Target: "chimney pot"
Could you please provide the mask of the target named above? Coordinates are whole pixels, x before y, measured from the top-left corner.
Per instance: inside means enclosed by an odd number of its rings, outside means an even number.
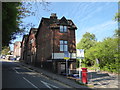
[[[50,18],[55,19],[57,19],[56,13],[51,13],[51,14]]]

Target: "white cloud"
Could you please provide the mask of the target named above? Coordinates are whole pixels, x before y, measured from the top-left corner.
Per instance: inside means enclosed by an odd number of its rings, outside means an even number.
[[[104,35],[107,35],[109,33],[111,34],[111,31],[114,31],[115,28],[117,28],[117,22],[114,21],[108,21],[101,24],[99,24],[91,27],[85,28],[83,29],[78,31],[76,31],[76,34],[77,34],[77,44],[79,41],[78,40],[80,40],[80,38],[82,38],[82,35],[87,32],[94,33],[96,36],[97,37],[97,35],[100,35],[101,34],[101,37],[99,38],[99,37],[97,38],[98,40],[102,38],[108,37]],[[114,29],[113,29],[114,28]],[[107,34],[106,34],[107,33]]]
[[[117,23],[114,21],[108,21],[106,22],[105,22],[101,24],[99,24],[89,28],[86,28],[80,31],[94,32],[96,32],[97,29],[97,31],[100,30],[104,30],[104,29],[109,27],[109,28],[115,24]]]

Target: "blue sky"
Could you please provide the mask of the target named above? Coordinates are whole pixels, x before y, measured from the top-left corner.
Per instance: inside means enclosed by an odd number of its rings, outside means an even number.
[[[32,5],[32,11],[37,11],[36,14],[36,16],[26,17],[28,18],[23,19],[24,24],[30,23],[30,22],[34,24],[36,28],[37,28],[40,22],[42,16],[43,17],[49,18],[51,13],[56,13],[58,17],[58,18],[62,18],[62,16],[64,16],[68,19],[71,19],[77,27],[78,29],[76,31],[76,43],[78,43],[82,37],[82,35],[88,32],[95,34],[98,41],[102,41],[104,38],[113,36],[114,32],[114,30],[118,28],[118,24],[113,19],[115,14],[118,10],[118,6],[117,2],[51,2],[47,8],[48,10],[42,10],[46,8],[44,7],[38,2],[33,2]],[[21,41],[22,40],[22,36],[17,36],[19,37],[15,40],[13,42],[17,41]],[[11,45],[10,45],[12,50],[13,46]],[[48,11],[49,9],[51,11]]]

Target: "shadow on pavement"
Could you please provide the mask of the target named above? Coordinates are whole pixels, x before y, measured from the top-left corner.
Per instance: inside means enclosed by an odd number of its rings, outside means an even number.
[[[93,72],[89,72],[88,75],[88,79],[92,79],[106,77],[104,76],[109,76],[109,74],[107,73],[101,73]]]

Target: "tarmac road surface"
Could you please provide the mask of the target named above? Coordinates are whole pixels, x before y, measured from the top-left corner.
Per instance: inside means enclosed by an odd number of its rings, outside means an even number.
[[[47,90],[52,90],[57,89],[57,90],[61,89],[60,90],[65,88],[69,88],[69,90],[71,89],[67,86],[63,84],[61,84],[55,81],[48,78],[41,74],[27,68],[19,65],[20,64],[17,64],[11,61],[2,61],[2,86],[3,90],[5,88],[27,88],[25,89],[29,88],[33,88],[37,90],[41,90],[45,88],[49,89]]]

